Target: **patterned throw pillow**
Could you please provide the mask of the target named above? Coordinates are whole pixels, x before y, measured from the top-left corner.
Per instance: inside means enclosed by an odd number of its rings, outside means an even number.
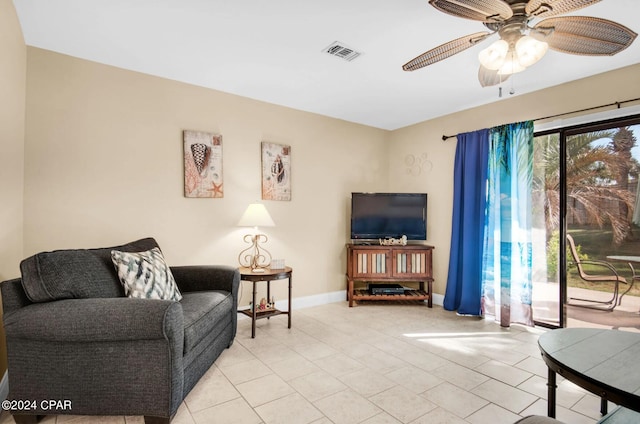
[[[179,301],[183,298],[179,291],[169,267],[167,265],[159,248],[156,247],[149,251],[132,253],[119,251],[115,250],[111,251],[111,256],[120,281],[124,288],[125,293],[128,297]]]

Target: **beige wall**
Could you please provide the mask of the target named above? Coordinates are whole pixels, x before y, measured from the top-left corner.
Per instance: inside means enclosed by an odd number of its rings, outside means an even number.
[[[0,232],[0,281],[18,276],[18,266],[23,254],[23,170],[24,156],[23,152],[25,120],[26,54],[26,48],[12,0],[0,0],[0,100],[0,161]],[[0,379],[6,370],[6,350],[3,326],[0,324]]]
[[[453,172],[456,140],[441,141],[442,134],[451,135],[518,121],[538,118],[640,97],[640,64],[529,94],[506,98],[491,104],[438,118],[394,131],[390,138],[389,185],[391,189],[404,189],[408,191],[423,191],[428,193],[428,243],[436,247],[434,254],[434,292],[444,294],[445,290],[449,256],[453,194]],[[406,163],[411,163],[411,156],[423,161],[422,169],[408,167]],[[488,91],[489,96],[498,91]]]
[[[55,248],[101,246],[151,235],[158,239],[171,264],[225,263],[235,265],[245,231],[234,226],[247,204],[260,198],[260,144],[261,140],[292,145],[293,173],[293,200],[289,202],[265,202],[278,226],[266,230],[273,256],[285,258],[295,269],[294,297],[329,294],[344,289],[344,243],[348,236],[348,199],[350,191],[423,191],[429,193],[428,242],[437,248],[434,256],[435,292],[441,295],[445,291],[450,235],[453,161],[456,140],[441,141],[442,134],[454,134],[640,96],[640,65],[623,69],[526,95],[507,97],[492,104],[438,118],[392,132],[362,126],[163,79],[89,62],[34,48],[28,48],[27,132],[26,139],[24,255]],[[182,192],[182,150],[181,131],[186,128],[223,134],[225,199],[184,199]],[[248,302],[247,286],[243,304]]]
[[[292,201],[264,201],[277,227],[264,229],[270,239],[268,245],[274,258],[284,258],[294,269],[294,297],[316,296],[345,289],[344,245],[348,236],[347,203],[351,191],[384,189],[387,181],[386,154],[388,132],[368,127],[82,60],[40,49],[28,47],[27,125],[25,151],[25,256],[49,249],[107,246],[147,236],[157,238],[170,264],[236,264],[238,253],[247,246],[241,240],[247,229],[235,227],[247,204],[260,199],[260,142],[267,141],[292,145]],[[183,196],[183,129],[215,132],[223,135],[224,199],[188,199]],[[242,304],[248,304],[249,295],[247,283]],[[276,291],[276,300],[286,296]]]

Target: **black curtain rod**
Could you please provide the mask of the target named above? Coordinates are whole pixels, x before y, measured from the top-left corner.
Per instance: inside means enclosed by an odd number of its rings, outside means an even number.
[[[623,104],[635,102],[640,101],[640,98],[634,98],[636,99],[631,99],[592,107],[582,109],[569,112],[562,113],[548,116],[535,119],[532,121],[537,121],[549,119],[577,113],[595,110],[597,109],[615,106],[619,109]],[[457,134],[451,136],[443,135],[441,140],[445,141],[448,139],[457,137]]]

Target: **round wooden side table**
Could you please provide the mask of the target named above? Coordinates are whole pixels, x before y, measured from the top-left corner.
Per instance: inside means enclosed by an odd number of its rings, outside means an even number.
[[[280,269],[271,269],[267,268],[260,272],[253,271],[251,268],[243,267],[239,267],[241,280],[252,282],[252,306],[250,310],[239,310],[238,312],[242,313],[248,316],[252,319],[252,338],[255,338],[256,320],[283,314],[288,315],[288,328],[291,328],[291,320],[292,280],[292,267],[287,267]],[[267,281],[267,299],[271,299],[271,294],[270,287],[271,281],[279,280],[281,279],[288,279],[288,310],[284,311],[277,309],[274,304],[272,309],[261,311],[258,310],[256,302],[257,282]]]

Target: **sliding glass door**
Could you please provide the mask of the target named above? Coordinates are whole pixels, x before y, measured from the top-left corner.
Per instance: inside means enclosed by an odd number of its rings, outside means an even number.
[[[627,263],[608,260],[607,256],[621,255],[640,256],[640,192],[637,187],[640,168],[640,115],[635,117],[584,125],[536,134],[534,148],[534,242],[533,247],[534,263],[533,304],[534,318],[537,324],[554,327],[599,325],[594,315],[601,311],[573,305],[578,304],[598,307],[603,305],[596,302],[575,301],[575,297],[597,301],[614,297],[614,284],[592,284],[579,278],[571,254],[567,250],[566,235],[570,234],[575,241],[577,253],[583,259],[608,261],[629,281],[631,274]],[[640,305],[640,286],[626,293],[620,310],[629,309],[637,312]],[[630,286],[622,284],[620,294]]]
[[[618,273],[630,283],[631,273],[627,263],[613,260],[610,256],[640,256],[640,199],[638,195],[638,174],[640,170],[640,149],[637,140],[640,135],[640,118],[602,123],[566,131],[566,175],[564,186],[566,193],[566,232],[574,240],[579,260],[604,261],[616,269]],[[613,307],[618,311],[638,312],[640,293],[637,288],[630,290],[618,306],[617,298],[629,288],[629,284],[619,284],[618,290],[614,282],[593,283],[580,278],[571,255],[567,255],[566,266],[566,289],[568,306],[566,310],[566,327],[579,327],[599,325],[615,326],[610,313],[605,321],[602,317],[602,309]],[[604,266],[585,265],[585,271],[594,274],[615,274]],[[611,304],[604,303],[612,300]]]

